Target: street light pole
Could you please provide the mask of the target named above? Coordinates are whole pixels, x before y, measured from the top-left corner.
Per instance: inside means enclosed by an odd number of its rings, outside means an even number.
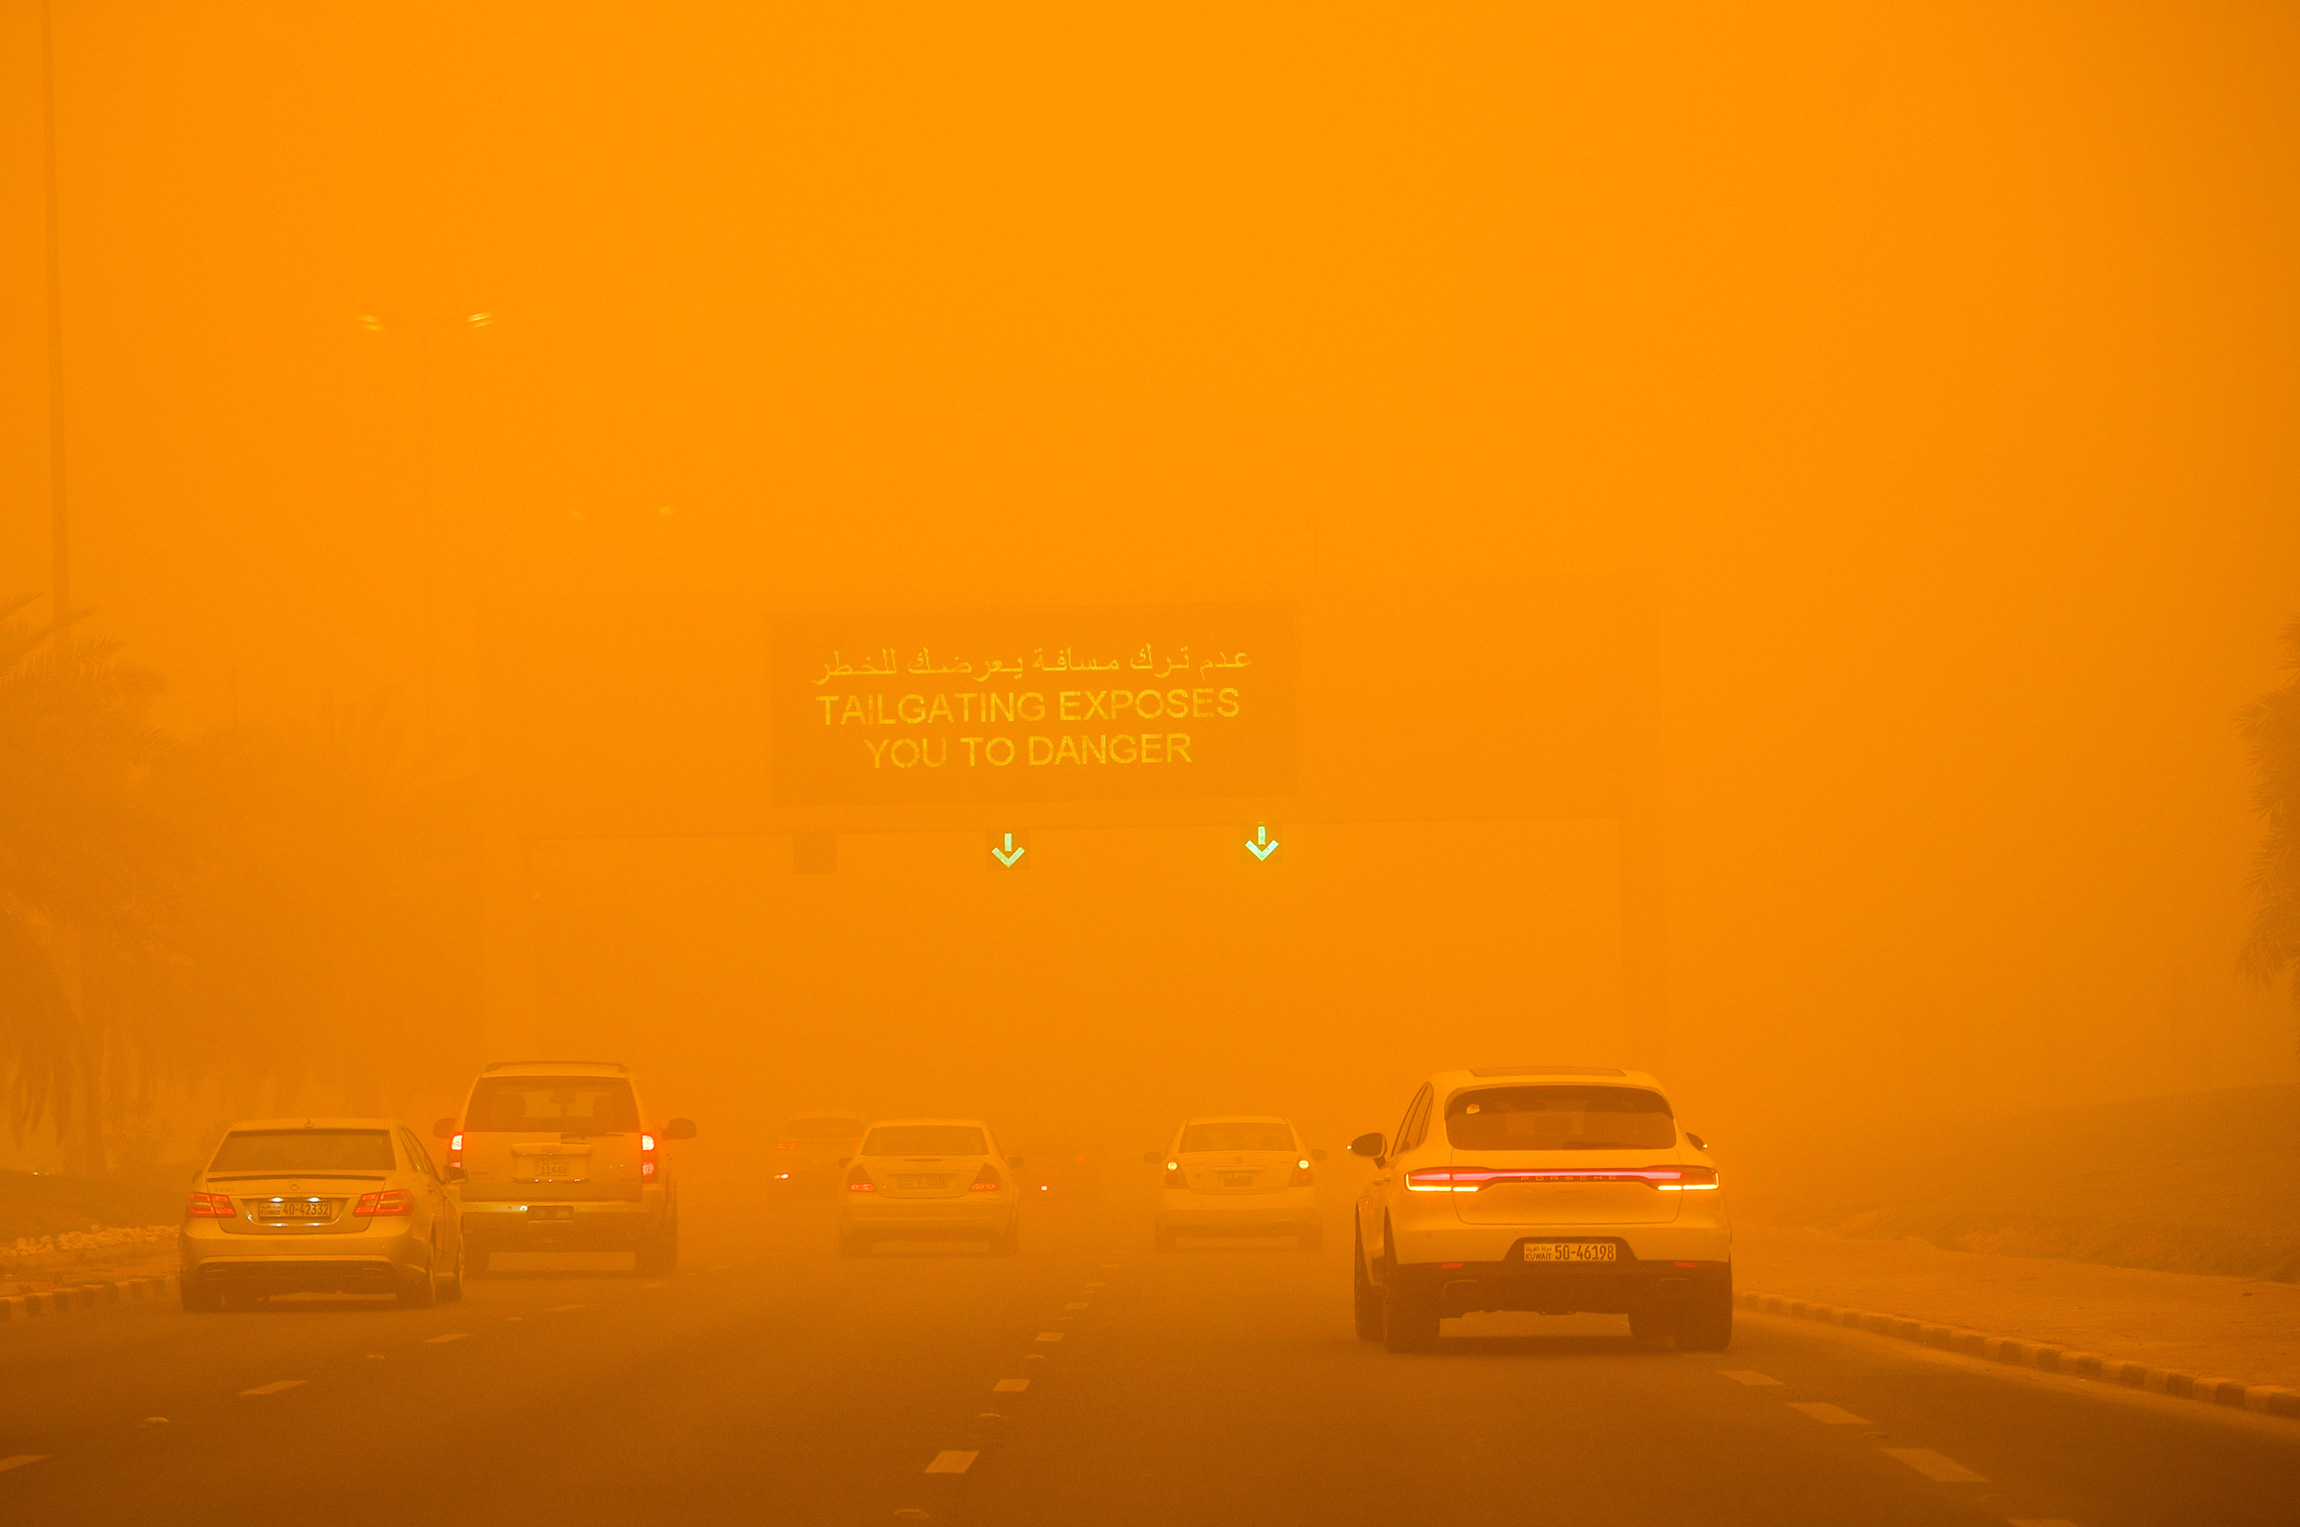
[[[63,623],[70,611],[68,510],[64,418],[64,387],[59,214],[51,0],[42,0],[40,17],[43,100],[43,142],[45,195],[51,523],[51,616],[61,644]]]

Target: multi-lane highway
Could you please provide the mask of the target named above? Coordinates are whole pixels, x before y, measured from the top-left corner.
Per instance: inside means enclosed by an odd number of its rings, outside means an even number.
[[[686,1270],[657,1280],[565,1261],[474,1281],[467,1300],[422,1311],[321,1300],[209,1317],[132,1306],[0,1329],[0,1522],[542,1523],[1394,1524],[1399,1522],[1874,1523],[2277,1524],[2300,1520],[2300,1425],[1939,1354],[1877,1338],[1748,1316],[1722,1356],[1637,1349],[1617,1319],[1501,1317],[1449,1325],[1439,1352],[1398,1356],[1350,1335],[1345,1233],[1321,1250],[1225,1248],[1154,1254],[1139,1212],[1035,1206],[1019,1258],[929,1247],[846,1261],[818,1212],[769,1217],[691,1182]]]

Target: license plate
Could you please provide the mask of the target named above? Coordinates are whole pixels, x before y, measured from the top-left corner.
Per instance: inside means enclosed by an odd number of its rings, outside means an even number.
[[[581,1161],[566,1158],[532,1157],[523,1159],[520,1165],[526,1180],[535,1182],[582,1181]]]
[[[1618,1260],[1618,1247],[1612,1242],[1528,1242],[1523,1245],[1523,1260],[1529,1262],[1608,1262]]]
[[[948,1179],[943,1176],[913,1176],[896,1176],[893,1180],[896,1187],[902,1189],[920,1190],[940,1188],[947,1184]]]
[[[308,1201],[287,1201],[263,1206],[259,1211],[260,1217],[268,1219],[326,1219],[332,1217],[331,1207],[324,1202]]]
[[[1227,1187],[1252,1187],[1255,1183],[1258,1174],[1251,1171],[1235,1172],[1226,1171],[1221,1174],[1222,1184]]]
[[[531,1221],[571,1221],[574,1217],[573,1205],[530,1205],[525,1207],[525,1215]]]

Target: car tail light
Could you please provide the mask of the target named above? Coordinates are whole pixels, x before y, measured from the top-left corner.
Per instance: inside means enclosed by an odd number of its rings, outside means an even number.
[[[237,1215],[230,1198],[221,1194],[194,1192],[189,1195],[186,1211],[186,1218],[233,1218]]]
[[[777,1142],[777,1149],[788,1151],[795,1150],[798,1148],[796,1140],[781,1140]]]
[[[383,1217],[406,1216],[412,1213],[412,1195],[406,1190],[393,1189],[362,1194],[355,1204],[353,1213],[357,1217]]]
[[[854,1192],[870,1192],[876,1190],[876,1185],[864,1167],[858,1163],[851,1167],[846,1180],[847,1190]]]
[[[1409,1191],[1434,1192],[1474,1192],[1491,1185],[1521,1183],[1592,1183],[1613,1182],[1642,1184],[1664,1191],[1715,1189],[1718,1185],[1716,1169],[1704,1166],[1672,1164],[1637,1168],[1491,1168],[1467,1166],[1413,1170],[1406,1175]]]
[[[1003,1186],[1002,1180],[989,1164],[985,1163],[979,1170],[977,1176],[969,1185],[969,1191],[995,1191]]]
[[[641,1147],[641,1179],[653,1178],[657,1172],[656,1138],[650,1133],[642,1133],[640,1137]]]
[[[1306,1158],[1298,1160],[1289,1186],[1298,1187],[1314,1186],[1314,1175],[1310,1161]]]
[[[453,1168],[461,1169],[463,1165],[462,1156],[464,1135],[460,1130],[452,1134],[449,1143],[449,1158],[448,1165]]]
[[[1187,1190],[1187,1180],[1178,1162],[1170,1161],[1165,1166],[1162,1186],[1169,1190]]]

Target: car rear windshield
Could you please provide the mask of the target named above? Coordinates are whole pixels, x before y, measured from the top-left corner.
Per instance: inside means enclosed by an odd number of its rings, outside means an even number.
[[[860,1151],[867,1156],[979,1156],[989,1154],[984,1131],[978,1127],[961,1125],[888,1125],[871,1129]]]
[[[583,1135],[629,1133],[640,1129],[638,1112],[630,1084],[621,1078],[527,1076],[483,1078],[477,1083],[466,1114],[464,1129],[470,1132],[552,1131]]]
[[[1666,1101],[1657,1093],[1630,1087],[1560,1085],[1480,1089],[1457,1094],[1446,1104],[1447,1141],[1457,1150],[1661,1149],[1675,1145],[1675,1126]]]
[[[236,1131],[225,1136],[209,1168],[210,1172],[296,1172],[332,1170],[395,1171],[395,1155],[388,1130],[292,1129]]]
[[[860,1135],[865,1127],[863,1120],[837,1117],[809,1117],[790,1120],[785,1128],[786,1137],[804,1139],[851,1139]]]
[[[1178,1150],[1182,1153],[1261,1151],[1291,1152],[1295,1146],[1289,1126],[1281,1123],[1253,1122],[1219,1122],[1189,1125],[1184,1128]]]

